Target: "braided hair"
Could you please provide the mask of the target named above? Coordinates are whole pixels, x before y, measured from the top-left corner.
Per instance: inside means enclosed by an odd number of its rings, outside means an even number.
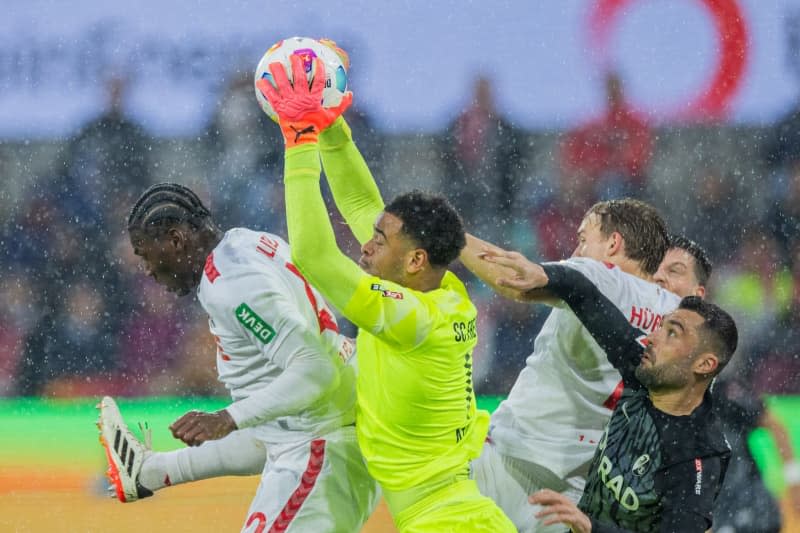
[[[194,229],[201,229],[213,224],[210,212],[195,193],[185,186],[174,183],[160,183],[150,187],[142,194],[134,205],[129,215],[127,224],[129,233],[136,230],[151,234],[159,231],[163,231],[174,224],[187,223]]]

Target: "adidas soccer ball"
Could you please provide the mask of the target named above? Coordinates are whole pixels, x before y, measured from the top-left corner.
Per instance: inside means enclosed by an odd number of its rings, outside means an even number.
[[[302,56],[309,87],[313,79],[313,58],[320,58],[324,63],[326,75],[325,86],[323,92],[323,107],[336,107],[340,102],[347,89],[347,70],[349,66],[349,60],[347,54],[337,46],[335,42],[327,39],[316,39],[305,37],[292,37],[278,42],[271,47],[260,60],[256,70],[254,83],[261,79],[266,79],[276,86],[269,68],[269,64],[276,62],[283,64],[289,80],[293,82],[290,59],[290,55],[298,55]],[[256,87],[255,93],[262,110],[273,120],[277,122],[278,118],[268,100],[262,94]]]

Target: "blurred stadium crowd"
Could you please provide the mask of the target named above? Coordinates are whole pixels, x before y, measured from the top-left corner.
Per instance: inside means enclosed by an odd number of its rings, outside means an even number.
[[[47,141],[8,140],[0,143],[0,265],[0,395],[223,395],[216,382],[213,343],[198,304],[169,295],[143,274],[127,240],[126,219],[134,200],[150,184],[162,181],[182,182],[199,192],[223,227],[245,226],[286,236],[282,184],[282,147],[278,130],[257,108],[249,75],[230,84],[204,134],[194,138],[152,138],[125,114],[125,84],[121,79],[108,82],[108,111],[65,140]],[[725,374],[751,385],[754,395],[800,393],[800,180],[800,111],[791,111],[781,123],[758,128],[722,125],[652,126],[625,105],[623,82],[610,73],[606,81],[608,111],[571,131],[523,131],[495,110],[490,80],[476,79],[471,104],[437,135],[386,135],[373,126],[365,109],[352,109],[346,116],[385,196],[417,187],[444,193],[459,209],[470,232],[542,260],[556,260],[572,254],[578,221],[596,200],[625,196],[640,197],[659,207],[673,230],[705,246],[715,266],[709,297],[735,314],[743,334],[738,361]],[[502,302],[462,270],[479,310],[481,343],[475,355],[477,392],[484,394],[506,394],[524,363],[548,308]],[[359,250],[343,223],[336,224],[341,241],[355,257]]]

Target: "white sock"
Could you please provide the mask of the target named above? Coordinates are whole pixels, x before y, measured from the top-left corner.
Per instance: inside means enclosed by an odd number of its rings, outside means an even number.
[[[208,441],[197,447],[189,447],[169,452],[152,452],[145,457],[138,480],[143,487],[155,491],[171,485],[229,475],[253,475],[262,473],[266,460],[266,450],[264,444],[252,437],[252,432],[246,429],[235,431],[220,440]]]

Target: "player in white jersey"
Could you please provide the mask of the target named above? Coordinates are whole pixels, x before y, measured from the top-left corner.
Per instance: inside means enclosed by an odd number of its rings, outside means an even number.
[[[489,435],[481,456],[473,462],[473,474],[483,494],[493,498],[521,531],[562,531],[563,525],[545,526],[535,518],[536,508],[528,502],[528,495],[547,487],[577,502],[580,498],[596,445],[623,389],[621,376],[608,361],[604,352],[568,307],[548,299],[546,294],[514,288],[515,274],[483,258],[485,251],[496,247],[470,236],[467,247],[461,256],[462,261],[472,272],[505,296],[519,300],[550,303],[554,308],[535,341],[534,348],[508,397],[493,414]],[[578,270],[589,279],[645,334],[655,330],[664,314],[677,308],[680,298],[651,282],[667,248],[667,230],[656,209],[640,201],[625,199],[598,203],[588,211],[578,230],[578,244],[572,257],[562,263]]]
[[[134,252],[143,259],[147,273],[170,291],[185,296],[196,287],[199,301],[209,316],[210,329],[216,341],[219,378],[231,392],[233,403],[216,413],[191,411],[169,426],[174,436],[191,447],[171,452],[152,452],[127,429],[112,398],[105,397],[101,403],[101,438],[109,463],[109,474],[121,502],[134,501],[166,486],[219,476],[263,473],[261,481],[241,531],[358,531],[371,514],[377,499],[377,485],[368,474],[355,435],[355,372],[348,362],[353,350],[349,340],[339,334],[336,319],[322,298],[291,263],[288,244],[275,235],[238,228],[223,233],[214,223],[208,210],[191,190],[176,184],[157,184],[146,191],[135,205],[127,223]]]

